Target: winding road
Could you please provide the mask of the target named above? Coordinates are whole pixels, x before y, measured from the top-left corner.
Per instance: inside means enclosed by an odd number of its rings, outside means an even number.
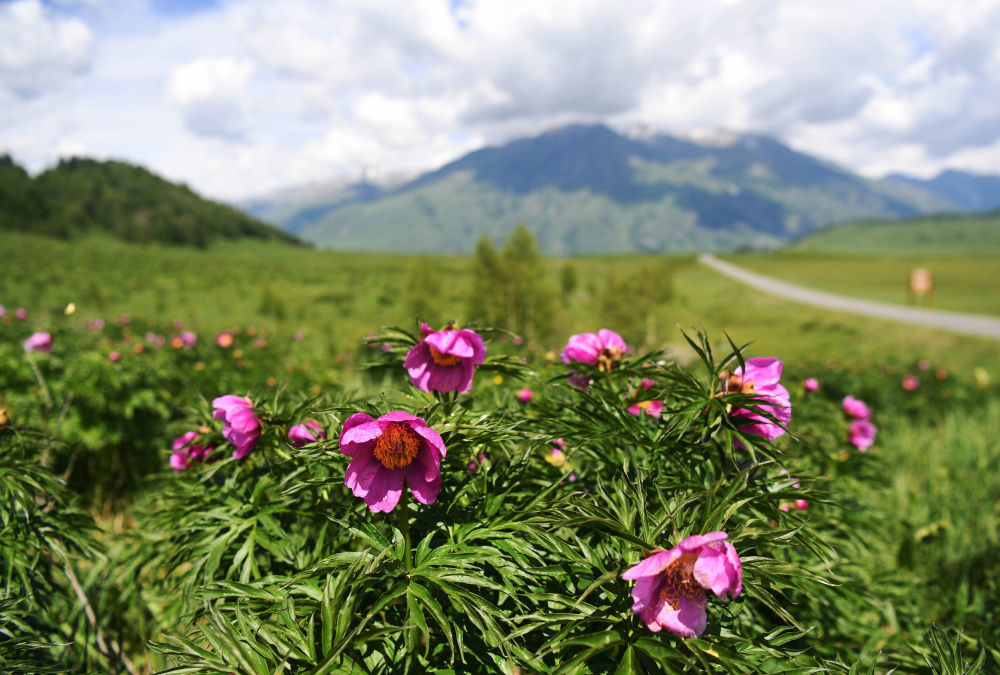
[[[698,261],[726,276],[766,293],[793,301],[821,308],[873,317],[880,319],[930,327],[974,336],[1000,339],[1000,318],[982,315],[908,307],[834,294],[811,289],[752,272],[727,262],[720,260],[709,254],[701,254]]]

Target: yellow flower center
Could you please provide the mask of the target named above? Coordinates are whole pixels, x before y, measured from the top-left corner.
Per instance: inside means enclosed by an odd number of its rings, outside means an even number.
[[[437,365],[446,366],[453,366],[459,363],[461,359],[457,356],[449,354],[444,354],[432,346],[428,345],[430,352],[432,358]]]
[[[652,403],[652,401],[643,401],[636,403],[636,406],[642,410],[648,410],[650,406]]]
[[[704,590],[693,577],[693,566],[697,559],[694,554],[684,554],[671,563],[658,574],[665,580],[660,592],[660,599],[671,606],[676,611],[679,607],[682,599],[697,600],[704,596]]]
[[[751,395],[755,393],[756,385],[754,381],[746,380],[739,374],[733,374],[727,375],[724,372],[720,378],[726,381],[724,392],[728,394],[738,393],[749,394]]]
[[[413,429],[404,423],[396,422],[390,422],[376,441],[373,453],[377,460],[387,469],[405,468],[411,464],[419,451],[421,439]]]

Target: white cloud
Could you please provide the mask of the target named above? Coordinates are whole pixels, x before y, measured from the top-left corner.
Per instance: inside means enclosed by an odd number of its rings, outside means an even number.
[[[7,4],[0,4],[0,84],[16,97],[29,98],[51,89],[63,86],[88,70],[93,56],[94,36],[86,24],[78,18],[53,16],[38,0],[20,0]]]
[[[250,60],[222,57],[218,58],[199,58],[171,69],[167,80],[165,96],[167,102],[180,108],[188,127],[197,134],[211,137],[238,138],[244,134],[244,108],[246,104],[244,89],[254,69],[254,65]]]
[[[287,0],[229,0],[194,14],[158,15],[151,4],[122,0],[102,0],[103,7],[72,13],[31,0],[0,5],[0,147],[35,169],[70,148],[132,160],[217,197],[237,198],[297,183],[320,181],[374,167],[390,170],[428,170],[482,143],[494,143],[572,121],[643,122],[678,133],[717,127],[774,134],[796,147],[871,175],[898,169],[930,173],[942,167],[1000,167],[1000,5],[991,0],[846,0],[836,3],[804,3],[797,0],[705,0],[470,0],[455,7],[445,0]]]

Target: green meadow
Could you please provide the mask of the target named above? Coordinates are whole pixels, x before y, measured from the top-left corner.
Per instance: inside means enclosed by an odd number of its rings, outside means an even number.
[[[0,285],[2,324],[0,403],[26,419],[35,405],[44,421],[2,438],[17,448],[40,447],[77,495],[64,498],[94,522],[98,550],[80,565],[82,585],[105,616],[104,636],[117,635],[134,672],[203,672],[279,672],[293,662],[304,672],[515,672],[623,672],[827,672],[988,673],[1000,665],[1000,435],[1000,377],[997,342],[815,309],[760,294],[713,272],[688,255],[630,255],[545,260],[526,248],[459,257],[358,254],[248,241],[211,244],[204,249],[132,244],[92,235],[69,241],[9,232]],[[412,566],[407,516],[395,527],[367,512],[344,489],[337,444],[291,449],[278,426],[312,413],[336,440],[346,414],[390,409],[389,402],[412,409],[448,432],[450,472],[460,503],[412,507],[416,572]],[[629,613],[628,587],[617,576],[624,561],[664,541],[654,522],[673,533],[725,527],[745,550],[746,606],[719,614],[703,640],[657,641]],[[895,257],[798,250],[728,258],[750,269],[830,291],[902,303],[906,273],[917,264],[935,270],[938,308],[999,314],[995,258],[915,250]],[[383,327],[479,323],[493,311],[505,330],[489,333],[490,358],[468,398],[406,393],[401,361],[410,338]],[[733,458],[732,431],[712,387],[733,344],[750,357],[780,357],[793,410],[788,435]],[[207,405],[214,395],[252,392],[271,427],[251,462],[200,465],[175,477],[167,462],[173,437],[212,422]],[[558,356],[570,335],[603,328],[619,331],[637,356],[615,387],[568,394]],[[116,649],[93,645],[85,613],[70,603],[46,608],[56,618],[46,640],[87,643],[52,668],[122,669]],[[662,427],[620,412],[622,393],[653,371],[678,420]],[[556,497],[570,472],[517,453],[540,451],[560,436],[579,445],[579,504]],[[850,393],[868,402],[879,435],[865,454],[849,446],[841,400]],[[32,330],[52,330],[57,348],[34,363],[52,381],[43,393],[19,345]],[[170,337],[178,320],[200,337],[194,351],[152,347],[141,337],[146,330]],[[513,584],[545,611],[518,608],[515,630],[501,637],[511,606],[491,595]],[[17,633],[41,626],[13,611],[11,624],[0,621],[0,660],[18,652]],[[513,393],[527,382],[536,388],[537,408],[517,404]],[[785,513],[776,500],[808,496],[810,509]],[[775,472],[786,462],[804,487],[796,494]],[[338,601],[355,608],[371,625],[335,616]],[[563,518],[548,529],[531,519],[547,509]],[[328,557],[307,553],[334,540],[344,549]],[[235,332],[232,349],[214,345],[217,332]],[[710,384],[703,399],[686,389],[700,377]],[[401,578],[421,578],[424,585],[392,590]],[[816,395],[802,392],[807,377],[820,380]],[[644,475],[656,474],[656,489],[640,490]],[[9,475],[0,471],[0,488],[14,494]],[[10,318],[18,306],[30,310],[24,323]],[[467,671],[447,655],[465,651]],[[108,351],[127,349],[120,362],[109,363]],[[491,563],[504,572],[475,580]],[[109,325],[101,332],[87,328],[98,317]],[[911,391],[901,385],[908,375],[920,384]],[[657,368],[638,358],[654,351]],[[637,501],[649,499],[649,521]]]

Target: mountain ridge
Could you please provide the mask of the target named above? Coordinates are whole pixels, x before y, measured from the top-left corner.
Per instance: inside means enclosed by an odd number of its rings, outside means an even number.
[[[468,253],[482,235],[499,242],[521,221],[534,231],[544,253],[554,255],[607,252],[709,250],[774,247],[830,224],[862,218],[907,217],[938,211],[967,210],[967,202],[956,203],[942,190],[898,178],[877,181],[864,178],[831,163],[794,150],[764,134],[729,135],[726,143],[699,143],[662,133],[623,135],[602,124],[574,124],[496,146],[481,148],[411,180],[395,186],[360,185],[346,198],[313,203],[275,222],[318,245],[349,250]]]

